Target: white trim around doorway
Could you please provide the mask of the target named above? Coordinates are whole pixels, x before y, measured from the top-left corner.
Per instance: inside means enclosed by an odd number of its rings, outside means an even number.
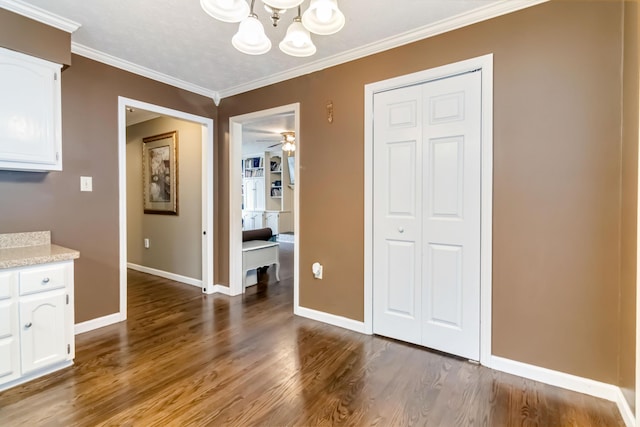
[[[213,215],[214,210],[213,191],[214,161],[214,124],[212,119],[175,110],[124,97],[118,97],[118,166],[119,188],[119,263],[120,301],[118,317],[119,321],[124,321],[127,317],[127,235],[126,176],[126,107],[141,109],[167,116],[196,123],[202,125],[202,155],[202,231],[203,235],[202,244],[202,291],[207,294],[217,292],[214,283],[214,253],[213,244],[214,238]]]
[[[364,226],[364,332],[373,335],[373,199],[374,195],[373,182],[373,100],[376,93],[422,83],[480,69],[482,70],[482,142],[481,167],[481,268],[480,361],[482,365],[491,366],[491,337],[492,251],[493,129],[493,54],[478,57],[403,76],[365,85],[365,121],[364,156],[365,168],[364,195],[365,201]]]
[[[238,295],[243,293],[242,263],[242,202],[241,198],[242,176],[241,164],[242,160],[242,132],[243,124],[259,118],[286,113],[294,113],[296,141],[295,182],[294,191],[294,314],[299,309],[299,263],[300,231],[299,222],[300,178],[300,142],[302,138],[300,132],[300,103],[295,103],[287,105],[231,117],[229,121],[229,197],[230,201],[229,214],[229,295]]]

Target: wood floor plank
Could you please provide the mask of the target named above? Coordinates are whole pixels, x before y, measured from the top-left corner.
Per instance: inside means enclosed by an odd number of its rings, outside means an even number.
[[[129,270],[128,321],[77,336],[75,366],[0,393],[0,426],[394,426],[450,427],[455,426],[575,426],[612,427],[625,425],[613,403],[484,368],[440,353],[382,337],[368,336],[293,316],[292,246],[282,245],[281,282],[277,282],[270,268],[243,296],[203,295],[200,288]]]

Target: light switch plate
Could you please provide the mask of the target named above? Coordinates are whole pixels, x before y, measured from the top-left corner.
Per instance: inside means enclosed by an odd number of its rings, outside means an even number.
[[[81,191],[91,192],[92,190],[92,177],[81,176],[80,178],[81,178],[80,182],[81,186],[80,187]]]

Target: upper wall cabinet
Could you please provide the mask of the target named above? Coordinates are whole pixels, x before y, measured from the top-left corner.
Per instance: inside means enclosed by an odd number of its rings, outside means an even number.
[[[61,130],[61,104],[60,65],[2,48],[0,48],[0,169],[32,171],[62,171]]]

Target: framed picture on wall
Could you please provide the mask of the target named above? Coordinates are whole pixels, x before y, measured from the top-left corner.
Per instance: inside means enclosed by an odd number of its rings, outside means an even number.
[[[142,157],[143,175],[143,192],[144,214],[153,214],[178,215],[178,143],[177,130],[167,133],[143,138],[143,153]]]

